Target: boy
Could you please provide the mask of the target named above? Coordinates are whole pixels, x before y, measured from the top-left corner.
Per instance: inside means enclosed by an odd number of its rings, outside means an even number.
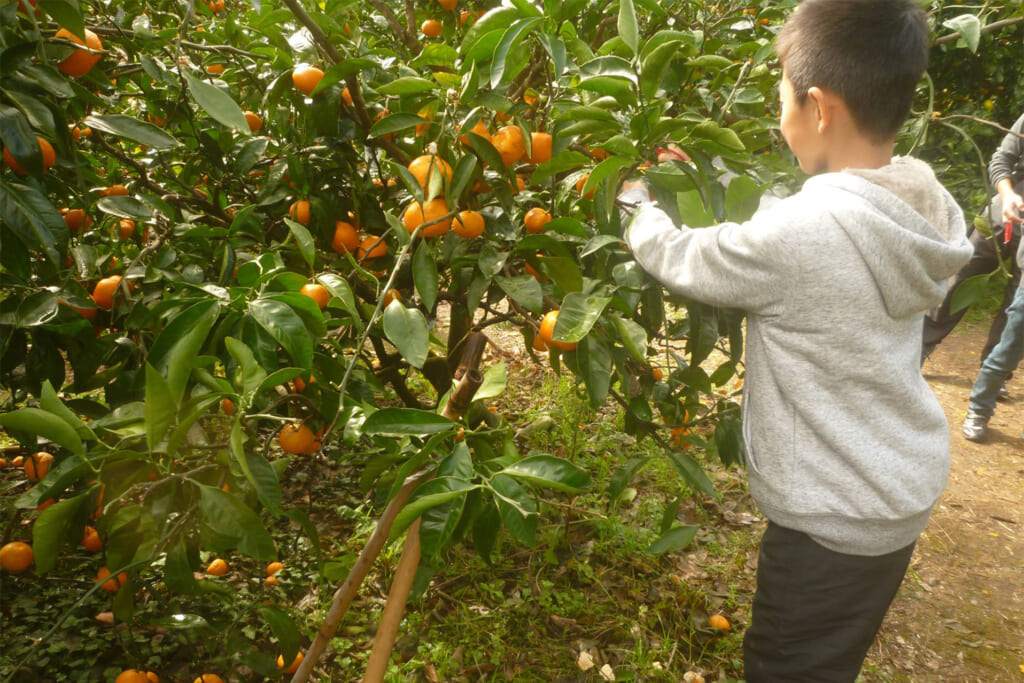
[[[962,213],[924,162],[892,156],[896,134],[908,114],[916,86],[927,65],[928,31],[925,15],[914,0],[804,0],[779,33],[776,49],[782,66],[780,131],[809,178],[800,193],[781,201],[744,224],[727,223],[700,230],[676,227],[650,200],[642,184],[628,183],[621,200],[641,200],[625,235],[639,263],[669,289],[710,304],[743,309],[748,313],[744,429],[750,491],[769,523],[761,544],[752,620],[743,645],[747,681],[854,681],[909,563],[914,544],[946,482],[949,465],[949,431],[942,408],[919,372],[923,312],[942,301],[946,282],[971,256]]]

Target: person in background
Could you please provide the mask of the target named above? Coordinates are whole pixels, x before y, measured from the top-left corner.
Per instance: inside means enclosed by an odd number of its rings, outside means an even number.
[[[991,202],[986,216],[994,234],[990,237],[977,230],[971,231],[970,238],[974,251],[970,261],[955,277],[942,304],[924,317],[921,361],[922,365],[938,345],[955,327],[966,313],[966,308],[950,314],[951,301],[957,288],[970,277],[990,273],[1000,268],[1000,260],[1009,262],[1010,274],[1000,307],[990,326],[988,338],[981,354],[982,364],[999,341],[1007,320],[1006,311],[1021,281],[1020,258],[1014,258],[1021,240],[1021,212],[1024,208],[1024,138],[1024,115],[1014,123],[991,159],[988,170],[991,183],[996,192]],[[998,399],[1007,399],[1009,395],[1004,382],[999,388]],[[1005,239],[1005,225],[1010,224],[1010,241]]]
[[[999,392],[1009,375],[1013,372],[1024,357],[1024,287],[1018,285],[1011,303],[1006,310],[1006,322],[999,341],[983,361],[981,369],[970,394],[968,413],[962,427],[963,436],[971,441],[982,442],[986,440],[989,431],[988,424],[994,413]],[[1018,264],[1024,260],[1024,241],[1022,241],[1016,255]]]
[[[782,66],[780,129],[802,170],[813,175],[798,192],[741,224],[728,222],[697,230],[678,225],[653,203],[642,181],[626,182],[618,205],[634,213],[624,235],[638,263],[668,289],[704,303],[747,311],[747,339],[743,426],[749,490],[768,522],[760,547],[751,622],[744,639],[744,676],[749,683],[792,681],[853,683],[907,569],[913,549],[949,477],[950,430],[941,406],[919,371],[923,313],[943,301],[947,282],[972,254],[961,210],[925,162],[893,155],[896,135],[904,123],[929,56],[929,30],[925,13],[915,0],[803,0],[781,30],[775,47]]]

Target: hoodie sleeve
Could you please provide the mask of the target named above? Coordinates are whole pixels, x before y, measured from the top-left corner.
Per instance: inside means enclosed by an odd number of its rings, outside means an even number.
[[[1017,135],[1007,134],[991,159],[988,168],[991,185],[995,187],[1001,180],[1008,177],[1012,180],[1020,180],[1016,177],[1020,173],[1019,169],[1024,168],[1024,140],[1016,136],[1024,133],[1024,116],[1021,116],[1012,126],[1011,131]]]
[[[699,229],[677,227],[665,213],[652,204],[640,207],[626,231],[626,239],[640,265],[669,289],[702,302],[762,314],[771,314],[781,307],[791,272],[795,265],[792,254],[786,247],[778,212],[773,210],[762,212],[746,223],[726,223]]]

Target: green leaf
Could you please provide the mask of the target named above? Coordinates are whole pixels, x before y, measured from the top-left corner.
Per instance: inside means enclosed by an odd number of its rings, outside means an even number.
[[[302,319],[290,306],[275,299],[258,299],[249,303],[249,312],[259,325],[288,352],[296,365],[304,369],[311,369],[313,358],[313,340]]]
[[[993,277],[997,277],[1000,271],[973,276],[966,279],[956,288],[951,299],[950,308],[950,313],[954,314],[983,299]]]
[[[491,485],[502,521],[512,536],[526,545],[531,546],[535,544],[538,519],[536,505],[533,499],[525,489],[513,478],[499,473],[490,480]]]
[[[679,57],[682,40],[674,40],[663,43],[643,57],[642,63],[640,85],[641,94],[648,99],[652,98],[656,95],[667,70],[672,61]]]
[[[652,555],[657,556],[672,552],[676,552],[685,548],[693,541],[699,528],[695,526],[676,526],[661,534],[658,539],[649,546],[647,552]]]
[[[708,121],[695,126],[690,132],[690,138],[700,140],[707,140],[721,146],[730,151],[739,152],[745,151],[746,147],[737,134],[730,129],[721,127],[716,123],[712,121]]]
[[[188,550],[183,539],[179,541],[168,551],[164,565],[164,581],[168,589],[176,593],[189,594],[196,594],[200,592],[200,587],[194,575],[193,570],[188,558]]]
[[[511,277],[495,276],[494,281],[507,295],[528,310],[534,313],[539,313],[543,308],[543,293],[541,285],[533,276],[527,274]]]
[[[312,269],[314,265],[316,256],[316,248],[314,240],[308,229],[303,225],[289,218],[285,218],[284,220],[295,240],[301,254],[308,266]]]
[[[439,289],[439,277],[431,241],[422,240],[414,252],[412,273],[416,289],[426,309],[432,309],[436,300]]]
[[[384,333],[402,355],[413,367],[422,368],[428,356],[429,350],[429,328],[426,319],[418,309],[405,307],[401,302],[395,299],[387,306],[382,317]]]
[[[615,315],[612,318],[616,327],[619,337],[629,354],[637,361],[646,364],[647,331],[639,324],[631,320],[625,319]]]
[[[539,164],[531,176],[532,183],[539,183],[552,176],[581,168],[589,164],[592,160],[585,155],[579,152],[571,150],[565,150],[554,155],[550,161]]]
[[[484,371],[483,382],[474,395],[474,401],[490,398],[502,395],[505,391],[507,384],[507,374],[506,365],[504,360],[499,360],[498,362],[491,365]]]
[[[611,351],[606,344],[595,336],[585,336],[580,342],[577,348],[577,361],[578,371],[584,381],[592,407],[597,408],[606,400],[609,391],[612,371],[612,358]]]
[[[490,556],[501,530],[502,520],[498,509],[495,504],[490,501],[485,501],[480,511],[473,521],[472,525],[473,543],[475,548],[482,559],[489,565],[491,564]]]
[[[39,7],[47,14],[55,20],[58,25],[66,28],[75,35],[84,39],[84,20],[79,3],[74,0],[38,0]]]
[[[259,612],[270,626],[271,631],[278,642],[278,648],[284,661],[289,662],[294,660],[301,646],[301,635],[297,626],[290,616],[284,611],[275,607],[260,607]]]
[[[145,412],[147,447],[150,452],[154,452],[169,428],[174,423],[178,410],[178,405],[164,377],[148,361],[145,366],[146,391]]]
[[[27,407],[0,415],[0,428],[8,429],[38,436],[53,442],[78,455],[83,454],[85,449],[83,443],[76,430],[60,417],[42,409],[38,408]]]
[[[512,23],[504,32],[493,53],[491,71],[491,87],[496,89],[506,75],[507,62],[510,51],[524,40],[526,35],[544,21],[542,17],[521,18]],[[516,75],[509,73],[510,78]]]
[[[119,114],[109,115],[90,115],[85,118],[84,125],[102,132],[129,139],[157,150],[166,150],[171,149],[181,144],[178,140],[164,132],[161,128],[133,117]]]
[[[241,389],[242,393],[247,396],[251,396],[260,386],[268,374],[259,365],[251,349],[242,342],[232,337],[227,337],[224,341],[226,349],[238,365],[240,371],[233,384]]]
[[[589,473],[566,460],[547,454],[541,454],[528,457],[504,469],[499,473],[546,488],[568,493],[578,493],[588,490],[592,486],[591,478]]]
[[[197,78],[182,70],[182,75],[186,81],[193,97],[199,106],[216,121],[229,128],[248,136],[252,134],[242,110],[229,94],[220,88]]]
[[[631,159],[614,156],[612,156],[598,164],[590,174],[582,190],[582,194],[586,195],[598,186],[604,179],[617,173],[622,169],[631,166],[633,162]]]
[[[670,462],[687,483],[694,489],[702,492],[711,497],[718,497],[712,482],[703,468],[689,456],[673,448],[669,453]]]
[[[421,77],[408,76],[398,78],[377,88],[379,94],[390,96],[402,96],[419,94],[436,90],[439,86],[434,82]]]
[[[366,419],[362,426],[362,433],[367,434],[412,435],[427,435],[454,429],[457,424],[445,417],[429,411],[406,408],[384,408],[375,412]]]
[[[172,401],[176,404],[181,400],[193,367],[192,361],[198,354],[220,312],[220,303],[216,300],[204,300],[191,305],[173,318],[158,335],[151,348],[148,360],[166,379]]]
[[[634,476],[652,459],[648,457],[631,459],[619,466],[610,479],[608,489],[608,497],[611,503],[617,502]]]
[[[636,54],[638,50],[638,29],[636,12],[632,0],[620,0],[620,4],[617,25],[619,36],[622,40],[630,49],[632,54]]]
[[[460,158],[454,169],[451,181],[448,188],[449,200],[457,200],[461,197],[472,180],[477,170],[477,160],[475,156],[467,154]],[[449,201],[451,206],[458,202]]]
[[[761,188],[755,180],[745,175],[733,178],[726,189],[725,205],[728,221],[743,222],[749,220],[758,209],[761,195]]]
[[[480,487],[455,477],[436,477],[419,485],[396,518],[389,535],[389,539],[395,539],[410,526],[415,519],[421,516],[426,510],[459,498],[464,498],[471,491]]]
[[[271,465],[256,448],[246,448],[245,439],[245,433],[240,419],[234,419],[230,436],[231,452],[252,487],[261,503],[275,516],[280,514],[282,497],[277,473]]]
[[[944,21],[942,25],[958,33],[972,53],[976,53],[979,47],[982,27],[980,19],[976,15],[970,14],[964,14]]]
[[[370,137],[377,137],[402,131],[413,129],[417,126],[429,123],[429,120],[414,114],[400,113],[393,113],[386,116],[373,125],[369,133]]]
[[[586,336],[602,314],[604,310],[611,301],[610,297],[594,295],[587,295],[577,292],[567,294],[562,303],[552,338],[557,341],[578,342]]]
[[[722,415],[715,427],[715,443],[719,458],[726,466],[737,465],[742,465],[745,459],[741,420],[734,411]]]
[[[152,209],[147,205],[134,197],[128,196],[112,196],[100,198],[97,204],[97,208],[104,213],[121,218],[132,219],[149,219],[153,214]]]
[[[83,504],[87,502],[88,494],[81,494],[50,506],[42,511],[32,527],[35,569],[38,574],[44,574],[50,571],[55,565],[69,532],[76,527]]]
[[[318,282],[326,287],[333,297],[338,299],[341,303],[343,308],[349,313],[358,324],[361,319],[356,304],[355,297],[349,284],[344,278],[332,273],[324,273],[317,276]],[[361,323],[357,326],[361,327]]]
[[[215,487],[194,483],[200,491],[200,510],[204,526],[213,533],[211,549],[218,550],[226,550],[234,548],[258,560],[270,560],[276,555],[274,541],[256,513],[234,496]]]
[[[28,250],[41,249],[54,266],[59,266],[61,259],[58,245],[66,245],[68,238],[67,227],[60,215],[47,198],[34,186],[17,183],[9,183],[0,176],[0,213],[7,225]]]
[[[83,441],[89,440],[94,441],[98,438],[88,425],[84,422],[61,401],[49,380],[45,380],[42,385],[39,400],[40,407],[48,412],[59,417],[75,430]]]

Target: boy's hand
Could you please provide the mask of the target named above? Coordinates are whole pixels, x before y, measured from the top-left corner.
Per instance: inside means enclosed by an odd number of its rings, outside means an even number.
[[[1010,192],[1003,195],[1002,213],[1004,221],[1022,222],[1022,212],[1024,212],[1024,198],[1014,192]]]
[[[681,161],[688,162],[692,160],[683,150],[671,142],[667,148],[661,147],[657,148],[656,153],[658,162],[674,161]]]

